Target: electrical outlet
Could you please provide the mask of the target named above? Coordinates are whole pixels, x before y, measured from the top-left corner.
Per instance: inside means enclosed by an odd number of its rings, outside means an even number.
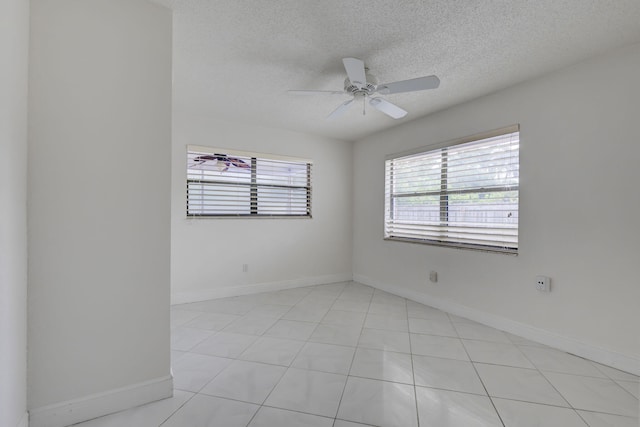
[[[541,292],[550,292],[550,281],[551,281],[550,277],[546,276],[536,276],[536,289]]]
[[[438,279],[438,277],[437,272],[432,270],[429,274],[429,280],[434,283],[437,283]]]

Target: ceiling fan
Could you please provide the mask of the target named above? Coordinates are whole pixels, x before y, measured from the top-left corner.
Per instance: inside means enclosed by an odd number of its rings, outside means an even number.
[[[403,118],[408,112],[396,105],[374,94],[383,95],[432,89],[438,88],[440,82],[439,78],[434,75],[382,84],[378,84],[377,78],[369,73],[362,60],[355,58],[343,58],[343,63],[347,74],[342,91],[302,90],[289,90],[288,94],[301,95],[353,95],[351,99],[343,103],[327,116],[328,119],[334,119],[341,116],[358,100],[363,100],[363,114],[365,114],[364,108],[366,101],[374,108],[395,119]]]

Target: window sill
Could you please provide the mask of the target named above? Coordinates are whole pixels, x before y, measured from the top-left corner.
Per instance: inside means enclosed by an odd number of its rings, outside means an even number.
[[[190,216],[186,216],[184,219],[188,221],[191,220],[213,220],[220,219],[224,220],[229,219],[312,219],[312,215],[192,215]]]
[[[393,237],[385,237],[384,241],[400,242],[433,246],[443,247],[455,249],[469,250],[478,252],[493,253],[505,255],[515,256],[519,255],[517,249],[498,248],[476,245],[452,244],[439,242],[435,241],[416,239]]]

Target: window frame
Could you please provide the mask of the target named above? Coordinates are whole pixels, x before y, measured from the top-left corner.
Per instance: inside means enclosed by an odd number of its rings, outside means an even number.
[[[185,202],[185,213],[187,219],[212,219],[265,218],[312,219],[312,161],[308,159],[263,153],[251,152],[196,145],[187,145],[186,150],[187,155]],[[203,182],[228,186],[237,186],[249,189],[249,198],[246,204],[249,213],[235,213],[215,214],[191,213],[189,199],[190,185],[197,185]],[[237,182],[230,180],[198,180],[189,178],[189,157],[191,153],[218,156],[222,152],[224,156],[250,159],[250,178],[248,182]],[[306,205],[304,214],[294,213],[290,214],[284,213],[259,213],[259,189],[281,189],[302,190],[306,191]],[[259,161],[290,163],[306,167],[306,182],[304,186],[300,185],[270,184],[259,182],[257,165]]]
[[[509,191],[517,191],[518,199],[518,213],[520,209],[520,201],[519,176],[518,184],[492,188],[475,187],[471,189],[457,190],[451,190],[447,188],[446,158],[447,154],[447,149],[456,146],[515,133],[520,133],[520,124],[505,127],[448,141],[388,155],[385,158],[385,169],[383,235],[384,240],[453,248],[504,254],[517,256],[519,247],[519,230],[520,226],[519,217],[515,229],[516,242],[515,247],[502,247],[490,245],[471,244],[462,242],[446,242],[433,239],[401,237],[388,234],[388,222],[393,221],[391,214],[394,202],[399,196],[393,197],[393,175],[389,176],[388,167],[388,162],[422,154],[435,153],[439,151],[445,158],[440,167],[440,190],[422,192],[418,195],[439,196],[440,223],[445,232],[450,225],[448,215],[449,205],[449,196],[453,194],[464,194]],[[520,163],[520,142],[518,142],[518,166]],[[456,232],[449,230],[450,234]],[[404,195],[399,197],[408,197]]]

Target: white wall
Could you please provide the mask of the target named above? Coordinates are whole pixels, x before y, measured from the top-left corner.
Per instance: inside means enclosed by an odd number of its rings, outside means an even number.
[[[0,368],[0,425],[9,427],[26,426],[26,377],[27,317],[26,313],[27,289],[27,232],[26,228],[27,190],[27,83],[29,16],[29,2],[22,0],[8,0],[0,3]]]
[[[351,280],[351,178],[351,164],[352,148],[350,143],[293,132],[230,122],[209,117],[199,117],[174,110],[172,206],[172,302],[179,303],[288,287]],[[186,147],[193,144],[306,158],[313,160],[312,219],[186,219]],[[242,273],[242,264],[248,264],[248,272]]]
[[[640,289],[638,266],[640,259],[640,201],[638,186],[640,182],[640,129],[638,122],[640,107],[640,45],[635,45],[407,124],[359,141],[355,144],[354,271],[354,279],[409,295],[489,321],[496,325],[518,330],[631,370],[640,371],[639,309]],[[383,161],[386,154],[466,136],[516,123],[521,123],[520,248],[518,257],[395,242],[383,241]],[[535,276],[541,274],[551,276],[553,291],[548,294],[537,293],[533,284]],[[439,283],[428,282],[428,270],[439,272]]]
[[[28,404],[33,425],[62,425],[171,395],[169,336],[170,244],[171,12],[144,0],[31,0],[30,96],[29,101],[29,183],[28,210],[29,232],[29,271]]]

